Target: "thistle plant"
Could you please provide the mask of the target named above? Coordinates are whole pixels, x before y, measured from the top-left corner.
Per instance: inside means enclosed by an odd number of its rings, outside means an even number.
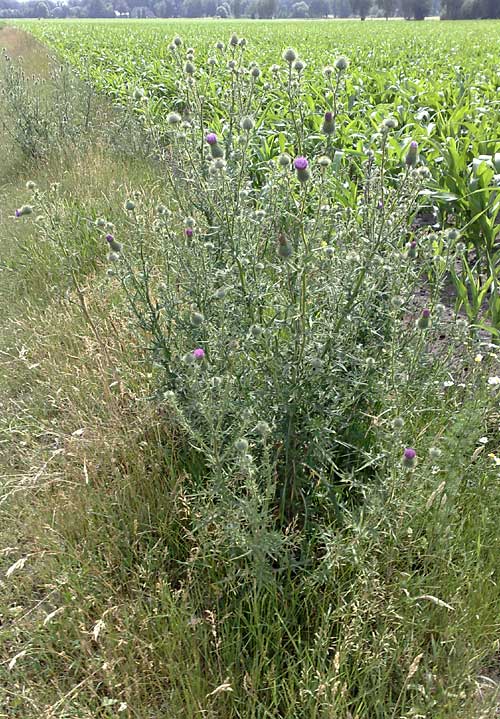
[[[183,44],[172,42],[185,106],[176,105],[159,140],[164,169],[165,205],[137,194],[123,198],[122,212],[116,217],[95,218],[87,225],[108,267],[106,282],[123,287],[140,342],[146,342],[153,363],[156,400],[197,458],[190,489],[202,498],[192,526],[219,561],[243,557],[232,569],[265,576],[274,562],[289,563],[297,550],[291,526],[301,532],[302,541],[309,541],[324,521],[338,520],[362,499],[365,487],[383,477],[387,466],[398,467],[412,437],[399,433],[399,446],[371,418],[387,412],[401,418],[409,395],[416,401],[446,380],[450,356],[465,335],[452,321],[446,331],[451,338],[445,350],[435,351],[436,340],[447,321],[436,309],[446,272],[433,272],[435,261],[425,234],[410,235],[411,219],[417,209],[426,173],[419,172],[416,142],[404,141],[398,164],[391,161],[385,145],[395,123],[388,123],[362,155],[329,145],[333,133],[309,134],[308,125],[320,122],[324,108],[308,109],[301,101],[302,68],[287,50],[288,69],[274,71],[279,81],[288,84],[295,115],[287,121],[286,144],[276,156],[263,159],[262,144],[269,142],[260,76],[246,60],[245,46],[233,38],[227,47],[221,93],[228,101],[224,120],[217,126],[207,125],[203,91],[194,60],[183,57]],[[429,276],[429,307],[419,308],[415,298],[423,275]],[[347,67],[343,61],[335,71],[335,93],[339,93]],[[188,73],[184,62],[195,65]]]
[[[197,489],[207,493],[207,514],[198,521],[205,530],[218,518],[219,532],[228,513],[242,512],[241,521],[256,543],[258,532],[267,532],[271,547],[284,541],[280,530],[294,522],[311,532],[319,515],[335,516],[341,507],[354,503],[364,482],[372,481],[385,464],[385,451],[377,451],[377,433],[366,417],[379,411],[385,393],[403,397],[409,381],[408,367],[425,382],[419,366],[445,365],[443,357],[430,351],[433,336],[443,325],[432,320],[433,307],[420,310],[413,306],[415,290],[426,267],[429,273],[434,259],[426,249],[416,259],[417,240],[407,241],[411,219],[417,207],[422,184],[416,143],[409,141],[400,166],[390,166],[384,140],[395,125],[388,121],[381,139],[360,158],[357,154],[332,163],[330,134],[308,136],[307,128],[311,113],[301,103],[299,90],[303,69],[286,50],[284,76],[295,108],[287,129],[286,152],[264,162],[259,148],[266,137],[265,110],[259,86],[260,78],[245,61],[245,50],[238,40],[228,44],[221,93],[229,99],[224,120],[216,127],[206,125],[202,78],[198,83],[197,69],[186,73],[182,44],[172,43],[185,105],[166,129],[165,180],[171,200],[151,221],[151,207],[130,206],[125,230],[132,241],[122,245],[109,235],[112,280],[121,284],[156,365],[157,397],[203,460]],[[347,65],[343,60],[333,71],[335,104]],[[435,285],[429,292],[435,305],[442,275],[432,275]],[[347,209],[342,199],[347,185],[356,203]],[[236,545],[234,526],[225,540]],[[322,121],[334,122],[335,109]]]

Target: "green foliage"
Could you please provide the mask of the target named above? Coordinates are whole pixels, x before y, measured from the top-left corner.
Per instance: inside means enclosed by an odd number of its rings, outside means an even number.
[[[352,23],[315,25],[315,43],[311,46],[308,33],[311,25],[298,22],[289,30],[283,44],[293,39],[305,62],[304,76],[309,87],[300,118],[305,130],[313,134],[321,127],[321,113],[328,109],[334,89],[321,84],[319,77],[322,68],[334,60],[329,49],[333,36],[339,50],[356,42],[356,62],[351,64],[346,91],[335,107],[336,121],[332,146],[362,153],[385,116],[393,116],[398,125],[386,150],[392,161],[401,159],[403,138],[411,136],[420,143],[419,154],[433,178],[428,190],[429,206],[435,225],[445,228],[451,215],[465,242],[477,254],[477,261],[471,261],[473,275],[496,277],[500,260],[497,250],[493,251],[497,213],[495,172],[474,177],[478,157],[493,157],[500,149],[500,140],[496,131],[497,74],[492,48],[500,45],[499,25],[489,23],[490,45],[482,43],[482,29],[477,25],[444,26],[430,23],[416,31],[412,25],[374,23],[360,36]],[[121,23],[77,25],[53,23],[28,27],[94,81],[97,88],[111,94],[119,104],[128,105],[136,87],[145,91],[136,112],[159,133],[165,132],[165,120],[171,110],[188,115],[195,95],[187,86],[180,91],[175,75],[185,59],[175,45],[165,46],[164,25],[152,25],[138,31]],[[251,103],[258,96],[267,108],[262,119],[271,130],[259,149],[262,160],[272,158],[287,141],[283,120],[292,112],[286,86],[270,68],[276,59],[269,48],[274,48],[282,36],[282,27],[244,23],[238,25],[252,36],[257,27],[256,43],[259,63],[259,77],[248,74],[244,90]],[[213,46],[220,36],[220,24],[187,25],[167,24],[173,33],[186,30],[186,44],[197,41],[194,66],[197,91],[206,98],[203,120],[217,129],[224,121],[225,110],[232,100],[233,72],[227,65],[229,57]],[[484,319],[487,326],[498,325],[496,281],[492,281],[476,321]],[[466,51],[466,43],[475,44],[477,50],[471,58]],[[409,13],[419,16],[417,5],[412,4]],[[445,53],[450,61],[443,67],[442,57]],[[373,53],[374,44],[384,52]],[[460,280],[466,285],[469,281],[464,274]],[[85,60],[81,53],[82,44],[86,49]],[[389,68],[385,58],[392,58]]]

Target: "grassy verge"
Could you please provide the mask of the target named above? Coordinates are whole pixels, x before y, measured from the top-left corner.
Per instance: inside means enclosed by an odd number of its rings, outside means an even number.
[[[0,716],[40,719],[126,716],[143,719],[163,717],[353,719],[377,718],[487,719],[497,713],[495,674],[499,648],[500,490],[497,465],[490,455],[498,438],[498,414],[482,374],[499,371],[491,352],[471,371],[470,384],[477,388],[460,407],[443,401],[436,412],[431,402],[412,427],[414,436],[439,440],[445,452],[437,468],[425,462],[417,470],[368,489],[362,510],[348,512],[340,525],[325,526],[315,567],[299,572],[296,565],[262,585],[232,574],[231,564],[218,567],[192,530],[203,509],[196,501],[190,480],[198,471],[195,460],[167,414],[150,403],[153,368],[118,294],[108,289],[103,251],[89,240],[86,263],[78,268],[78,291],[68,281],[56,252],[41,241],[32,220],[13,217],[15,208],[31,201],[25,182],[69,198],[61,225],[67,228],[67,248],[74,248],[76,233],[91,206],[95,217],[123,216],[123,200],[137,192],[153,206],[166,199],[155,170],[142,155],[124,152],[135,137],[123,137],[121,146],[97,104],[91,130],[62,148],[49,146],[42,158],[28,158],[6,131],[0,136],[0,151],[11,163],[0,177],[0,300],[5,308],[0,325],[0,469],[2,478],[0,562],[2,637],[0,651]],[[24,59],[25,68],[41,68],[51,89],[51,66],[43,51],[23,34],[2,29],[0,44]]]

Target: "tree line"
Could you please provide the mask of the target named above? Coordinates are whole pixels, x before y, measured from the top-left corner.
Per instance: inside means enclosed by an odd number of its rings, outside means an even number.
[[[430,15],[439,15],[444,19],[500,18],[500,0],[33,0],[26,2],[19,0],[0,0],[0,18],[24,17],[29,18],[111,18],[115,17],[158,18],[180,17],[191,18],[201,17],[244,18],[311,18],[334,17],[345,18],[354,16],[363,19],[367,17],[400,17],[419,20]]]

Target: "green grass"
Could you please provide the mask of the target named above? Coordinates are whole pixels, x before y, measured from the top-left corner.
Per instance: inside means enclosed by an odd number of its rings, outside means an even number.
[[[133,244],[135,231],[124,219],[123,201],[135,191],[153,206],[166,198],[159,167],[143,156],[122,152],[131,138],[126,134],[120,151],[109,128],[110,109],[102,128],[97,112],[91,137],[83,137],[62,153],[54,146],[43,160],[26,160],[6,134],[0,134],[0,152],[14,163],[0,178],[0,300],[5,308],[0,325],[0,474],[2,478],[0,557],[2,640],[0,647],[0,717],[27,719],[205,717],[225,719],[397,719],[492,719],[498,710],[494,691],[480,675],[495,677],[499,651],[500,488],[497,463],[488,455],[498,443],[498,410],[484,381],[488,373],[499,373],[494,350],[468,370],[465,392],[453,398],[408,396],[417,408],[409,431],[425,448],[438,440],[444,455],[437,472],[424,457],[414,473],[394,472],[365,488],[363,504],[323,527],[314,566],[301,570],[297,566],[262,584],[238,574],[234,563],[217,565],[193,530],[203,510],[191,479],[199,474],[198,460],[164,408],[150,402],[155,370],[121,296],[107,283],[104,253],[97,245],[88,264],[79,268],[86,314],[52,245],[40,245],[40,235],[30,219],[13,220],[13,210],[30,199],[25,182],[33,179],[42,190],[60,180],[60,225],[72,250],[76,250],[87,211],[119,220],[124,244]],[[23,36],[23,56],[28,64],[40,49]]]

